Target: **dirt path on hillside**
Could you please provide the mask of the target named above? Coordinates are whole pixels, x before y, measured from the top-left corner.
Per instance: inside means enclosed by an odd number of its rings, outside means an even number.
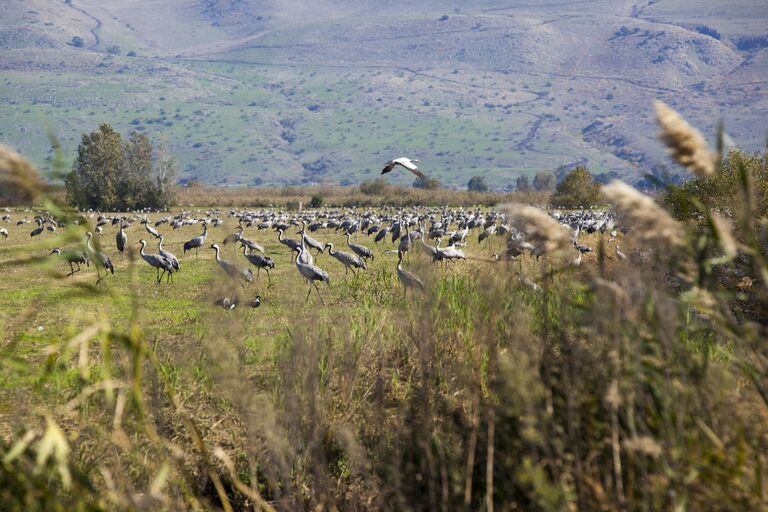
[[[91,33],[94,39],[94,43],[88,46],[87,49],[93,49],[100,45],[100,38],[97,32],[102,26],[102,22],[97,18],[93,16],[89,13],[83,9],[74,5],[70,1],[66,4],[71,8],[79,12],[95,22],[96,26],[90,30]]]

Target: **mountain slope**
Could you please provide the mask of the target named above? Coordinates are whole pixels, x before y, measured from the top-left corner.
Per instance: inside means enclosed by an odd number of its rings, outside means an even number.
[[[668,161],[656,139],[651,110],[652,99],[660,98],[681,111],[711,138],[721,118],[732,138],[747,149],[761,148],[766,134],[768,70],[768,13],[762,3],[739,0],[724,11],[713,1],[656,0],[648,3],[595,1],[501,2],[497,1],[445,2],[324,0],[307,9],[299,0],[176,0],[162,1],[88,0],[66,3],[26,0],[0,20],[0,68],[4,73],[0,102],[0,141],[30,154],[44,166],[49,154],[46,131],[50,126],[70,152],[75,149],[81,133],[107,120],[123,131],[138,129],[163,138],[179,157],[184,179],[200,179],[217,184],[353,183],[375,175],[382,162],[402,154],[418,156],[426,170],[450,186],[463,186],[471,175],[482,174],[496,187],[510,186],[518,175],[586,161],[593,171],[637,177]],[[81,48],[72,45],[75,35],[83,40]],[[402,174],[391,179],[409,182]]]

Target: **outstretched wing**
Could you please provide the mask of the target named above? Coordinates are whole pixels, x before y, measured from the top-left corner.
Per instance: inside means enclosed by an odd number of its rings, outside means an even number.
[[[391,161],[387,163],[381,174],[384,174],[391,171],[394,167],[398,165],[403,167],[411,172],[417,176],[421,178],[425,178],[425,176],[418,168],[411,159],[405,157],[401,157]]]

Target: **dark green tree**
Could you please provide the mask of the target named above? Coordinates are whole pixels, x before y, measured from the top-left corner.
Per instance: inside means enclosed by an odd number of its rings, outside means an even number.
[[[176,177],[176,164],[174,159],[163,145],[159,147],[153,163],[153,146],[146,135],[134,131],[126,140],[107,123],[102,123],[95,132],[83,135],[73,167],[65,180],[68,202],[81,209],[91,208],[103,211],[123,211],[146,207],[153,208],[164,208],[173,203],[173,190]]]
[[[519,192],[530,192],[531,188],[528,176],[524,175],[518,177],[516,181],[516,185],[515,189]]]
[[[72,170],[66,179],[67,199],[69,203],[82,209],[92,208],[106,211],[115,210],[119,207],[117,183],[124,165],[122,136],[106,123],[102,123],[96,131],[83,135]]]
[[[551,199],[551,204],[558,207],[573,208],[591,207],[602,203],[599,185],[585,167],[580,166],[568,173],[561,182],[557,184],[555,191]]]
[[[488,192],[488,187],[483,177],[479,176],[473,176],[469,181],[467,186],[469,191],[478,192]]]
[[[551,173],[543,172],[539,172],[534,176],[533,183],[533,190],[540,192],[552,191],[555,187],[556,181],[555,176]]]

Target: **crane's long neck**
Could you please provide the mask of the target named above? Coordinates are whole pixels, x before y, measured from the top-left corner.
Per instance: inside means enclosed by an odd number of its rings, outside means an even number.
[[[146,243],[143,240],[141,243],[140,253],[142,257],[145,256],[145,252],[144,251]]]
[[[215,257],[217,262],[218,262],[222,261],[220,259],[219,252],[219,248],[220,247],[216,246],[214,248],[216,252],[216,253]]]
[[[336,255],[333,249],[333,245],[332,243],[328,243],[327,245],[329,254],[332,256]]]
[[[89,235],[87,239],[87,247],[91,252],[95,252],[95,251],[92,245],[92,235],[89,234]]]
[[[160,240],[158,246],[159,251],[163,251],[162,245],[163,243],[163,237],[160,237]]]
[[[278,230],[278,240],[282,242],[283,240],[283,232],[282,230]]]

